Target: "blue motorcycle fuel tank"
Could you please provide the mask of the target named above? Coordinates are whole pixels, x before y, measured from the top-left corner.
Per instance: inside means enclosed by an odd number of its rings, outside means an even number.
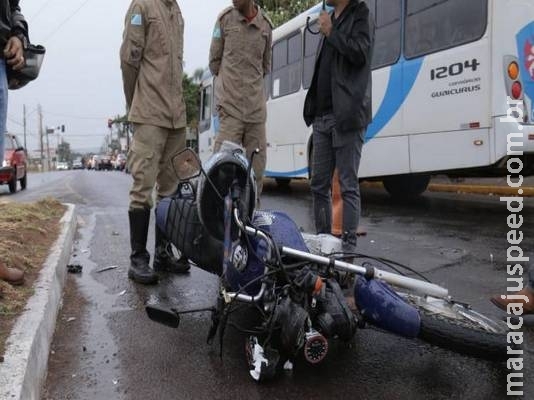
[[[354,292],[355,303],[366,321],[380,328],[407,338],[417,338],[419,334],[421,322],[417,309],[407,303],[385,283],[373,279],[369,280],[363,277],[359,277],[355,283]]]
[[[232,261],[228,266],[226,273],[227,280],[230,285],[232,290],[237,291],[245,287],[242,293],[254,296],[258,293],[261,287],[261,282],[259,279],[265,272],[265,261],[270,258],[269,249],[264,240],[257,238],[249,237],[249,240],[242,238],[239,243],[233,244],[231,257]],[[293,220],[285,214],[280,212],[262,211],[256,211],[253,216],[252,225],[269,234],[277,245],[291,247],[298,250],[304,251],[308,251],[307,247],[299,229]],[[254,279],[258,279],[255,283],[250,284]],[[246,256],[246,262],[243,261]]]

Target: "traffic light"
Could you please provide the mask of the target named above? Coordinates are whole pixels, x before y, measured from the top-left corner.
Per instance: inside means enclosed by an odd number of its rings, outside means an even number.
[[[112,119],[108,119],[108,128],[109,128],[111,129],[113,124],[113,120]]]
[[[61,125],[61,132],[64,133],[65,133],[65,125]]]

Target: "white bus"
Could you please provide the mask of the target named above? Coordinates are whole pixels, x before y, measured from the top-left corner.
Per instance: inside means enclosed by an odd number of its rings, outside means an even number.
[[[373,62],[373,121],[367,131],[359,177],[370,180],[383,180],[387,190],[393,195],[414,195],[424,192],[432,174],[446,174],[450,176],[502,176],[507,174],[508,134],[522,132],[524,175],[534,174],[534,0],[367,0],[376,22],[375,43]],[[266,78],[267,106],[267,167],[265,175],[283,183],[296,178],[307,178],[310,172],[310,156],[313,145],[311,131],[304,123],[302,113],[306,93],[311,83],[319,39],[306,29],[307,16],[317,17],[320,9],[318,5],[276,29],[273,35],[272,74]],[[204,161],[211,153],[218,126],[213,103],[213,78],[206,76],[202,85],[202,104],[199,143],[199,154]],[[523,111],[523,124],[503,123],[500,119],[507,116],[510,109],[509,99],[518,100]]]

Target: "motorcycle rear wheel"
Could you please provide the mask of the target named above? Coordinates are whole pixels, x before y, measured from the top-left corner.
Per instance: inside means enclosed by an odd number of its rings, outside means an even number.
[[[462,354],[493,361],[503,361],[507,359],[507,339],[508,327],[504,322],[495,320],[471,309],[468,305],[440,299],[423,297],[411,294],[400,294],[408,303],[418,309],[421,319],[419,338],[427,343]]]

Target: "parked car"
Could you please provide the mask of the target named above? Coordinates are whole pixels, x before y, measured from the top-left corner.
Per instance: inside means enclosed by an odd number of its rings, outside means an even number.
[[[25,190],[27,186],[27,159],[25,149],[20,144],[16,136],[6,133],[4,138],[5,142],[4,160],[0,169],[0,184],[8,184],[10,193],[15,193],[17,190],[17,181],[20,181],[21,190]]]
[[[111,158],[112,157],[105,155],[101,155],[100,158],[99,167],[96,169],[103,170],[108,170],[108,171],[113,169]]]
[[[69,166],[67,162],[58,162],[56,166],[56,170],[68,170],[69,168]]]
[[[125,154],[121,153],[119,154],[118,154],[115,160],[115,166],[114,164],[115,169],[120,171],[124,171],[126,167],[126,160],[127,158]]]
[[[84,166],[81,158],[78,158],[74,160],[72,164],[72,168],[73,170],[84,169]]]

